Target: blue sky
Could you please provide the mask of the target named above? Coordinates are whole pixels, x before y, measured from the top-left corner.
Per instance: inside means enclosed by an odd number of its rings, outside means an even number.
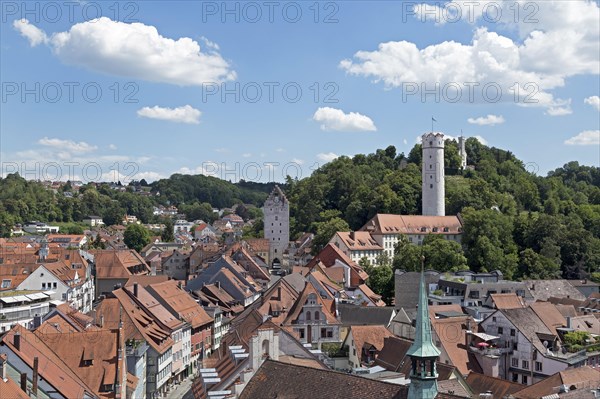
[[[285,174],[306,176],[314,167],[340,155],[365,154],[392,144],[407,154],[421,134],[431,129],[431,116],[438,120],[434,128],[451,136],[477,136],[490,145],[511,150],[535,171],[543,174],[572,160],[592,166],[600,166],[600,55],[598,1],[541,2],[521,1],[438,2],[362,1],[324,2],[227,2],[227,11],[222,2],[166,1],[135,2],[82,2],[70,9],[64,2],[30,2],[26,10],[21,2],[3,2],[0,27],[2,99],[0,124],[2,173],[18,170],[28,178],[141,179],[154,180],[175,173],[207,173],[231,180],[282,180]]]

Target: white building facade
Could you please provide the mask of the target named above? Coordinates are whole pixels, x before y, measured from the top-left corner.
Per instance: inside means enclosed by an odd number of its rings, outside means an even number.
[[[444,160],[444,135],[441,133],[435,133],[431,132],[422,136],[422,215],[427,216],[445,216],[445,183]]]

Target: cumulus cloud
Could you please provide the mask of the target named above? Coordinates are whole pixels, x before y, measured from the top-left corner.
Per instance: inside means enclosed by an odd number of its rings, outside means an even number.
[[[111,150],[117,150],[117,146],[114,144],[109,144],[108,147]]]
[[[313,116],[314,121],[321,123],[321,129],[328,131],[332,130],[337,131],[355,132],[358,131],[375,131],[377,130],[372,120],[366,116],[355,112],[345,113],[341,110],[328,107],[319,107]]]
[[[299,159],[297,158],[293,158],[291,161],[291,162],[296,164],[301,165],[304,163],[304,160]]]
[[[584,98],[584,103],[590,105],[600,111],[600,97],[598,96],[592,96],[585,99]]]
[[[42,139],[38,140],[38,144],[47,147],[76,154],[80,154],[92,152],[98,148],[97,146],[88,143],[83,141],[77,142],[70,140],[66,140],[62,139],[54,138],[43,137]]]
[[[567,145],[588,146],[596,145],[596,146],[600,145],[600,130],[588,130],[582,132],[575,136],[563,142]]]
[[[488,141],[481,136],[477,135],[472,137],[475,137],[481,144],[486,145],[488,144]]]
[[[112,20],[106,17],[75,24],[67,31],[52,34],[49,38],[43,31],[26,20],[18,20],[13,23],[14,28],[34,46],[43,43],[48,45],[56,56],[64,63],[83,67],[96,72],[136,79],[173,84],[183,86],[200,86],[205,83],[232,80],[236,78],[236,74],[225,59],[217,52],[218,46],[211,42],[205,46],[210,51],[202,51],[199,43],[191,38],[183,37],[176,40],[163,37],[154,26],[137,23],[129,24]]]
[[[572,114],[572,110],[570,106],[568,104],[567,106],[561,107],[549,107],[546,112],[548,115],[553,116],[561,116],[568,115]]]
[[[493,126],[495,125],[504,123],[505,121],[504,117],[501,115],[499,116],[491,114],[486,115],[488,116],[482,117],[472,118],[468,118],[468,123],[482,126],[486,125]]]
[[[340,67],[349,74],[371,78],[376,83],[382,82],[387,88],[402,88],[405,95],[417,89],[416,100],[423,100],[422,94],[425,88],[430,90],[440,84],[441,100],[451,102],[496,102],[495,88],[501,88],[501,95],[496,101],[515,102],[520,105],[553,108],[553,114],[565,114],[567,101],[555,98],[552,91],[565,85],[565,81],[568,77],[585,74],[598,74],[600,35],[600,15],[598,3],[592,1],[550,1],[534,3],[538,9],[533,20],[525,21],[525,14],[514,24],[514,15],[504,6],[502,20],[493,26],[512,32],[516,31],[519,38],[514,40],[483,27],[476,28],[471,42],[465,44],[452,41],[447,41],[421,48],[408,41],[393,41],[382,43],[374,51],[357,51],[352,59],[341,60]],[[445,3],[436,9],[446,9],[450,14],[459,8],[463,14],[461,19],[476,24],[486,15],[483,10],[493,2],[487,1],[471,2],[456,1]],[[415,17],[423,19],[425,6],[415,8]],[[515,2],[522,12],[527,3],[520,0]],[[457,85],[463,91],[456,95],[451,85]],[[471,97],[469,86],[472,82],[477,84]],[[482,89],[487,85],[494,86],[486,94]],[[445,87],[450,89],[450,94],[443,91]],[[408,89],[410,83],[418,86]],[[469,11],[476,4],[476,10]]]
[[[48,38],[45,32],[35,26],[30,24],[29,20],[25,19],[15,20],[13,23],[13,27],[24,37],[29,41],[31,47],[34,47],[40,44],[48,42]]]
[[[338,156],[338,155],[332,152],[328,152],[330,153],[321,153],[317,154],[317,159],[324,162],[330,162],[339,157]]]
[[[198,110],[189,105],[175,108],[167,108],[158,106],[150,107],[144,107],[136,112],[138,116],[153,119],[157,119],[179,123],[194,124],[199,124],[200,122],[201,111]]]

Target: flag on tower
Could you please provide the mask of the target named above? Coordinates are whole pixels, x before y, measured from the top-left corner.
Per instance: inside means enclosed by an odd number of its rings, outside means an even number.
[[[432,117],[432,121],[435,122],[437,122],[436,118],[435,120],[434,117]]]

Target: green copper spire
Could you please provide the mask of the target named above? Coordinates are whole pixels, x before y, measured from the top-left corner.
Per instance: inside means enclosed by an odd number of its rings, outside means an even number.
[[[417,312],[415,340],[406,354],[411,358],[411,371],[409,377],[411,381],[409,388],[409,398],[430,399],[434,399],[438,394],[437,381],[438,376],[435,363],[440,354],[439,350],[433,343],[431,326],[428,309],[428,305],[427,292],[425,284],[424,269],[424,258],[422,258],[422,266],[419,289],[419,300]]]

